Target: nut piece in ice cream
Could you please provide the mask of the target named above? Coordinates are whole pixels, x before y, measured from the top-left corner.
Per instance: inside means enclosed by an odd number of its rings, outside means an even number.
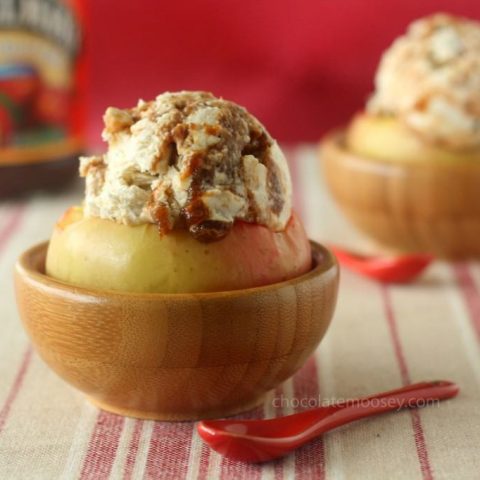
[[[81,159],[80,174],[86,178],[85,216],[97,217],[131,225],[150,223],[157,224],[161,233],[165,234],[176,228],[187,228],[196,239],[203,241],[217,240],[227,235],[236,220],[263,225],[274,231],[283,231],[291,215],[291,182],[285,158],[277,144],[259,122],[242,107],[204,92],[164,93],[151,102],[140,101],[136,107],[124,110],[109,107],[104,115],[105,126],[103,137],[108,143],[108,150],[104,155]]]

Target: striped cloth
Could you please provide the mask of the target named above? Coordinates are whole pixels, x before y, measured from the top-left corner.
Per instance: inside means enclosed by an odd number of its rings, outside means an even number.
[[[359,422],[327,434],[283,460],[261,466],[242,464],[223,459],[202,444],[191,423],[164,423],[124,418],[99,411],[85,402],[83,397],[51,373],[32,350],[19,322],[14,300],[12,270],[16,257],[28,246],[48,237],[55,220],[67,206],[80,201],[81,186],[59,197],[37,196],[26,201],[0,204],[0,479],[160,479],[279,479],[288,478],[311,479],[471,479],[480,477],[480,265],[473,263],[450,264],[437,262],[414,285],[386,287],[343,270],[338,308],[332,326],[317,352],[297,375],[273,392],[262,407],[247,415],[257,417],[270,417],[297,411],[320,402],[356,397],[426,379],[450,379],[458,382],[462,390],[459,398],[418,411],[405,411]],[[314,147],[299,146],[288,150],[296,192],[295,203],[312,239],[368,249],[368,245],[339,215],[320,181]]]

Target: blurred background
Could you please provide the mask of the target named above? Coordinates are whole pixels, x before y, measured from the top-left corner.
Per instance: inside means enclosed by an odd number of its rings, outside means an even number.
[[[154,0],[119,1],[115,0],[88,0],[89,26],[90,73],[88,89],[88,142],[94,148],[100,148],[101,115],[108,105],[124,107],[133,105],[139,97],[149,99],[166,90],[205,89],[245,106],[266,124],[272,135],[283,142],[316,141],[328,129],[345,122],[353,112],[361,108],[372,87],[373,75],[381,53],[414,19],[439,10],[480,19],[480,2],[473,0],[303,0],[204,0],[200,2],[169,2]]]
[[[480,4],[475,0],[389,0],[228,0],[204,0],[200,2],[168,2],[156,0],[0,0],[0,199],[35,190],[52,190],[66,185],[68,180],[78,176],[78,157],[82,152],[104,150],[101,135],[103,113],[108,106],[127,107],[135,105],[139,98],[152,99],[161,92],[187,89],[208,91],[243,105],[260,119],[281,143],[317,142],[326,131],[347,122],[354,112],[362,108],[373,86],[374,73],[382,53],[412,20],[439,11],[480,19]]]

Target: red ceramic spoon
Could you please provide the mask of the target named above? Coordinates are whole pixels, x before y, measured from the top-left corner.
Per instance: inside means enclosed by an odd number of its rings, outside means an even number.
[[[414,280],[434,259],[431,255],[425,254],[413,254],[394,256],[368,256],[350,252],[338,247],[331,247],[333,251],[341,264],[361,274],[386,283],[406,283]]]
[[[263,462],[281,457],[326,432],[356,420],[390,411],[427,405],[428,401],[441,400],[456,396],[459,390],[456,384],[446,381],[420,382],[419,383],[361,399],[340,403],[335,405],[316,408],[292,415],[265,420],[212,420],[200,422],[197,427],[199,435],[208,445],[219,453],[231,459],[247,462]]]

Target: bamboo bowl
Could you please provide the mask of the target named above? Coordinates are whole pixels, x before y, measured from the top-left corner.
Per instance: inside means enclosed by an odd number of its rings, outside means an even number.
[[[44,270],[47,243],[40,244],[26,251],[17,262],[15,277],[17,301],[23,323],[39,354],[54,371],[70,384],[85,393],[92,403],[105,410],[133,417],[166,420],[185,420],[232,415],[252,408],[261,402],[265,394],[297,371],[317,346],[327,330],[335,307],[338,283],[338,267],[333,255],[323,247],[312,242],[314,266],[309,273],[292,280],[263,287],[236,291],[198,294],[145,294],[90,290],[63,283],[45,275]]]
[[[455,162],[440,162],[428,161],[403,163],[371,159],[357,155],[346,149],[343,132],[335,132],[326,137],[321,146],[321,161],[328,186],[333,196],[346,215],[359,229],[384,246],[397,250],[411,252],[427,252],[437,256],[454,259],[480,257],[480,163],[463,161]]]

